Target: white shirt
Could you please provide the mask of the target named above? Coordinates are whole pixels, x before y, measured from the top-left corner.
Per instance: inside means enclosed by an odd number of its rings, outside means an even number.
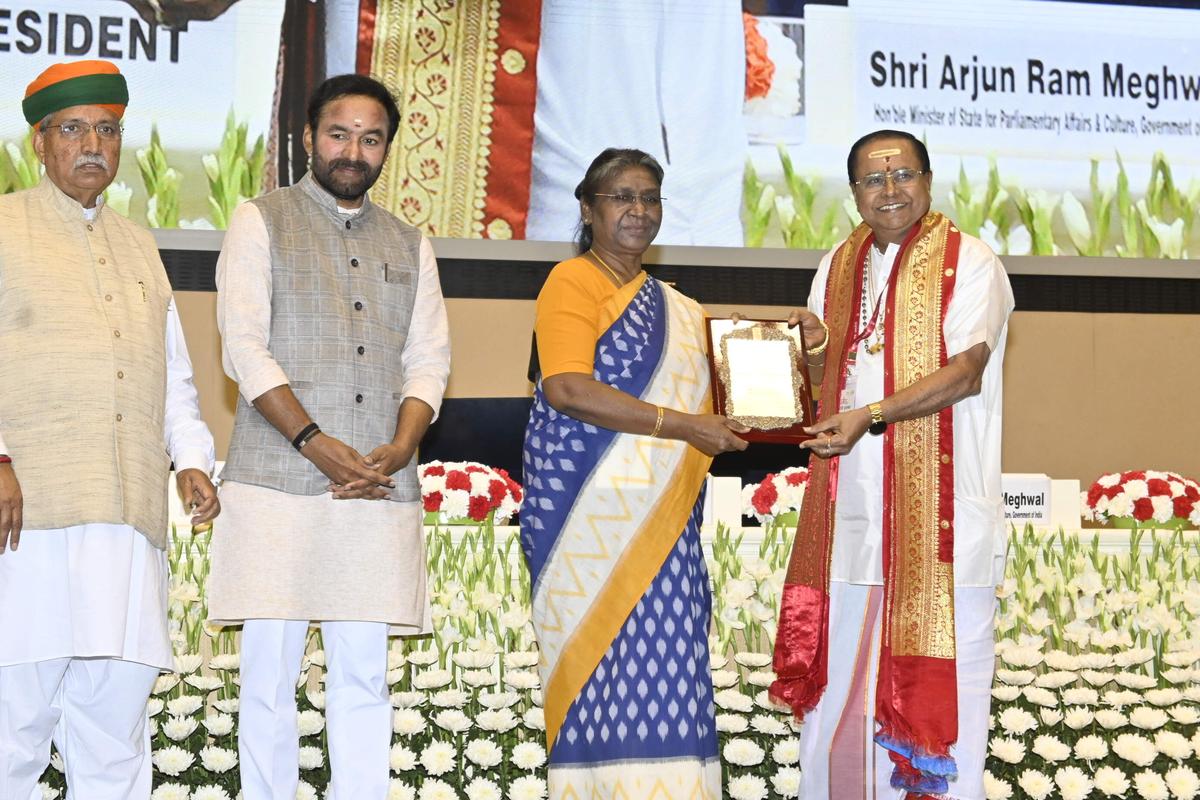
[[[250,402],[268,390],[288,383],[288,378],[269,350],[271,319],[272,273],[269,235],[260,211],[253,203],[243,203],[232,215],[216,269],[216,283],[222,289],[218,294],[217,319],[222,338],[222,360],[225,373],[237,383],[242,396]],[[417,290],[408,333],[401,356],[403,367],[402,396],[420,399],[432,408],[436,419],[449,376],[450,346],[449,328],[433,248],[428,238],[421,236]],[[357,210],[339,209],[350,215]]]
[[[983,374],[982,391],[953,405],[954,478],[954,564],[956,586],[992,586],[1002,581],[1007,540],[1001,498],[1002,369],[1008,320],[1015,303],[1004,267],[996,256],[980,239],[962,234],[955,287],[942,324],[949,358],[984,342],[991,352]],[[840,460],[831,578],[835,580],[866,584],[882,584],[883,437],[867,433]],[[856,409],[883,398],[885,351],[868,354],[865,341],[858,345],[855,388],[849,406]],[[876,294],[882,291],[900,247],[891,244],[884,253],[870,247],[870,267]],[[828,275],[835,248],[823,257],[810,291],[808,309],[822,318]],[[867,299],[869,317],[875,297]]]
[[[0,666],[67,657],[113,657],[169,669],[173,663],[167,624],[167,595],[169,572],[166,555],[129,525],[94,523],[60,529],[23,531],[18,550],[0,554]],[[211,475],[215,459],[212,435],[201,418],[191,363],[174,299],[168,305],[165,330],[167,373],[164,418],[164,446],[179,471],[193,467]],[[92,219],[97,209],[82,209],[85,217]],[[17,476],[20,480],[20,464],[13,464]],[[6,450],[0,435],[0,454]]]

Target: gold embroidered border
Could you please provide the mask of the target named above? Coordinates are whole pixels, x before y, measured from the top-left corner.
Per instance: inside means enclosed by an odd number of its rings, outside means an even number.
[[[479,238],[482,234],[487,162],[491,144],[493,85],[497,67],[497,42],[500,0],[449,2],[442,0],[413,0],[409,2],[381,2],[378,6],[371,71],[396,93],[401,113],[400,127],[379,180],[372,191],[372,200],[429,235]]]
[[[951,523],[941,515],[939,474],[939,415],[935,414],[892,426],[896,487],[893,504],[897,535],[892,537],[891,568],[888,584],[892,594],[889,643],[894,655],[954,658],[953,565],[938,560],[939,530]],[[897,309],[892,347],[895,390],[906,387],[941,367],[942,290],[941,269],[945,258],[949,224],[941,215],[929,215],[921,223],[925,227],[911,247],[906,263],[898,271],[895,293]]]

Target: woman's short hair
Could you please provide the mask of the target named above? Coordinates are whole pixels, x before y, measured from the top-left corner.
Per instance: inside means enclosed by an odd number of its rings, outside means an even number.
[[[595,201],[596,195],[608,180],[621,171],[633,167],[641,167],[649,171],[661,188],[664,175],[664,169],[653,156],[641,150],[629,148],[606,148],[590,164],[583,178],[575,189],[573,196],[591,206]],[[585,225],[581,217],[576,229],[575,237],[577,252],[584,253],[592,247],[592,230],[590,225]]]

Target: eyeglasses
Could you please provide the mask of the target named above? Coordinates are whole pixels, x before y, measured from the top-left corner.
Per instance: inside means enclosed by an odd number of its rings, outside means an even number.
[[[627,193],[596,193],[595,197],[603,197],[610,198],[613,204],[619,208],[628,208],[640,201],[646,209],[656,209],[660,207],[665,198],[658,195],[643,195]]]
[[[44,125],[41,130],[57,128],[65,139],[76,140],[83,138],[89,131],[94,130],[99,138],[107,140],[115,140],[120,138],[123,132],[123,125],[104,122],[93,124],[85,122],[71,122],[55,125]]]
[[[860,186],[868,191],[877,191],[883,189],[886,183],[890,179],[894,186],[901,187],[910,184],[925,173],[921,170],[915,170],[907,168],[902,168],[888,172],[877,172],[868,174],[861,179],[854,182],[854,186]]]

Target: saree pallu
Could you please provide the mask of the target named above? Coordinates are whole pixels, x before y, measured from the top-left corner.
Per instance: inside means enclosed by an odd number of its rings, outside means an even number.
[[[579,421],[551,408],[538,382],[523,450],[526,499],[521,514],[521,544],[533,579],[533,620],[541,650],[551,798],[719,798],[720,774],[708,650],[711,595],[699,535],[703,483],[711,459],[682,442],[613,431]],[[657,280],[643,276],[618,292],[603,311],[614,321],[596,342],[594,378],[647,402],[690,413],[709,411],[708,369],[703,340],[703,312],[697,304]]]

